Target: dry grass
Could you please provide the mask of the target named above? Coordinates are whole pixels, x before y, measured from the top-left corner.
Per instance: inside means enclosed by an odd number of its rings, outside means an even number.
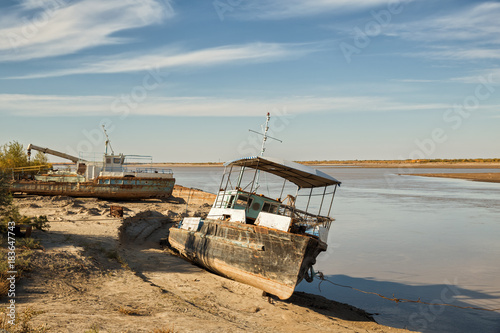
[[[29,272],[31,269],[31,259],[33,255],[33,251],[26,246],[22,246],[19,241],[15,244],[23,247],[16,247],[15,266],[15,271],[17,271],[16,279],[16,283],[23,276],[25,272]],[[0,250],[0,297],[7,295],[9,288],[9,284],[7,278],[11,275],[6,272],[13,270],[9,268],[9,263],[8,259],[10,250],[1,245]],[[28,241],[31,245],[35,244]]]
[[[150,315],[150,313],[146,311],[144,311],[133,309],[122,307],[120,306],[118,310],[117,311],[125,315],[132,316],[146,316]]]
[[[176,332],[173,327],[171,328],[165,328],[155,329],[150,333],[174,333]]]
[[[37,311],[30,307],[28,307],[22,312],[17,314],[14,326],[8,323],[6,318],[2,313],[0,316],[0,327],[4,328],[7,332],[14,333],[42,333],[49,332],[49,327],[45,325],[41,325],[34,328],[30,322],[32,318],[38,315],[43,313],[43,311]]]

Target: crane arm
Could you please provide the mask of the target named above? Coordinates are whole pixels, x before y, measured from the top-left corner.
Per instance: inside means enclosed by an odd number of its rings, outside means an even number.
[[[29,144],[27,148],[28,156],[32,155],[31,154],[31,149],[37,150],[38,151],[56,156],[73,161],[75,163],[77,163],[80,159],[77,157],[64,153],[60,152],[47,148],[40,147],[32,144]]]

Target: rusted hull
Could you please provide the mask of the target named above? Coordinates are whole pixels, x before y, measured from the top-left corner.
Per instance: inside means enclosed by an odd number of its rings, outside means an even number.
[[[199,231],[195,232],[174,227],[170,229],[169,240],[170,245],[181,253],[185,258],[206,268],[218,274],[258,288],[281,299],[287,299],[292,295],[296,286],[304,277],[308,269],[314,264],[319,253],[326,250],[326,244],[310,236],[294,234],[268,228],[250,225],[211,220],[206,220]]]
[[[175,182],[172,177],[167,179],[146,179],[150,183],[146,185],[127,184],[129,185],[111,184],[99,184],[97,181],[93,182],[55,182],[33,181],[14,181],[9,190],[13,193],[21,193],[39,195],[48,195],[52,196],[59,195],[74,197],[92,197],[104,199],[125,200],[156,198],[167,198],[171,196]],[[130,178],[122,178],[130,183]],[[117,176],[113,180],[121,180]]]

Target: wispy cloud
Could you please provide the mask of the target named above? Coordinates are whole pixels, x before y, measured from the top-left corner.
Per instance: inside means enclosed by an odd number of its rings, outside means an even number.
[[[293,18],[298,17],[304,17],[326,13],[333,13],[340,14],[352,11],[364,10],[378,6],[387,6],[388,0],[253,0],[251,1],[245,1],[234,8],[231,15],[239,19],[252,20],[276,20]],[[404,0],[400,2],[408,2],[412,0]]]
[[[459,46],[450,45],[446,47],[443,47],[442,50],[432,51],[433,50],[412,53],[408,55],[412,56],[429,58],[445,60],[455,60],[459,61],[476,60],[496,60],[500,59],[500,48],[497,46],[491,46],[491,48],[477,48],[465,49]]]
[[[386,35],[393,37],[399,37],[405,40],[417,41],[424,50],[422,52],[408,53],[407,55],[437,59],[468,60],[500,59],[500,19],[500,2],[484,2],[471,5],[446,15],[438,16],[431,16],[423,20],[401,24],[394,24],[387,28]]]
[[[500,85],[500,68],[489,68],[491,69],[486,69],[475,71],[472,75],[457,77],[452,78],[447,81],[454,82],[470,84],[480,84],[486,82],[492,86],[496,86]]]
[[[260,116],[262,112],[275,107],[281,108],[286,107],[287,111],[293,114],[323,112],[335,112],[339,113],[352,112],[377,112],[398,111],[443,110],[450,107],[445,104],[421,104],[403,103],[386,98],[367,96],[333,97],[317,96],[294,96],[285,98],[265,99],[250,99],[220,98],[199,96],[183,97],[160,97],[152,96],[132,107],[119,97],[111,96],[75,96],[2,94],[0,98],[0,114],[15,114],[19,116],[106,116],[130,114],[158,116]]]
[[[77,67],[73,62],[66,64],[65,69],[58,69],[41,73],[25,75],[11,78],[15,79],[28,79],[81,74],[112,73],[132,72],[141,71],[151,67],[168,69],[224,65],[235,63],[264,62],[297,57],[320,50],[320,46],[313,43],[301,44],[257,43],[241,45],[231,45],[192,51],[187,51],[177,48],[153,50],[146,54],[128,53],[89,59],[79,59]],[[65,66],[61,63],[58,67]]]
[[[408,83],[436,83],[445,82],[445,80],[441,80],[423,79],[395,79],[390,81]]]
[[[436,79],[396,79],[390,80],[395,82],[410,83],[455,83],[476,84],[480,84],[486,82],[490,85],[495,86],[500,85],[500,68],[490,68],[484,69],[471,71],[470,75],[456,77]]]
[[[112,35],[117,32],[133,28],[137,28],[159,23],[166,19],[175,16],[169,0],[140,0],[134,1],[112,0],[48,0],[42,1],[24,0],[17,6],[8,8],[0,14],[0,62],[18,61],[71,54],[89,48],[104,45],[123,43],[127,40]]]

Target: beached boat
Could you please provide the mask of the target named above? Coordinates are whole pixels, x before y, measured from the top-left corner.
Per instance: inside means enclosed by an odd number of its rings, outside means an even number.
[[[167,198],[171,196],[175,182],[172,171],[168,169],[156,168],[152,166],[152,157],[147,156],[107,153],[108,140],[106,146],[106,153],[101,155],[89,154],[76,157],[47,148],[43,148],[30,144],[28,148],[28,156],[33,149],[71,160],[74,164],[72,170],[50,170],[34,172],[34,168],[19,168],[13,171],[13,181],[10,188],[11,193],[20,193],[40,195],[58,195],[76,197],[92,197],[106,199],[122,200],[156,198]]]
[[[225,164],[219,191],[206,219],[195,217],[184,218],[179,225],[171,228],[168,239],[170,246],[177,250],[185,258],[220,275],[251,285],[285,300],[291,296],[297,284],[304,279],[312,281],[312,267],[320,253],[327,250],[328,231],[333,220],[330,216],[333,200],[339,181],[321,171],[297,163],[259,156],[231,160]],[[264,187],[259,184],[261,172],[280,182],[281,193],[277,199],[257,193]],[[302,188],[308,192],[303,198],[306,209],[299,209],[297,199]],[[290,189],[290,183],[296,186],[295,195],[285,195]],[[323,210],[329,212],[322,215]]]

